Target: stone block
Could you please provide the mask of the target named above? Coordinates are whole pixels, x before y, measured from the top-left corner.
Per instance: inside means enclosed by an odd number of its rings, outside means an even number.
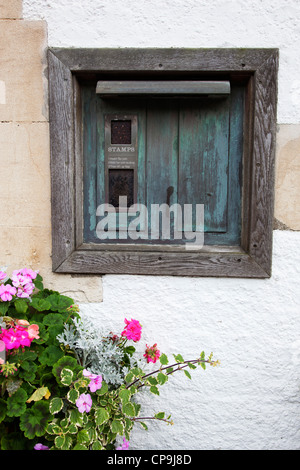
[[[0,230],[1,262],[1,266],[7,266],[7,273],[11,274],[13,270],[28,267],[34,270],[38,270],[43,278],[45,287],[58,291],[63,294],[72,297],[75,302],[86,303],[102,301],[102,280],[101,276],[89,275],[79,275],[57,274],[52,272],[51,265],[51,228],[46,226],[23,226],[13,227],[5,223]]]
[[[281,124],[277,136],[276,165],[275,192],[275,217],[283,227],[293,230],[300,230],[300,143],[300,124]]]
[[[0,185],[1,189],[0,198],[1,205],[6,208],[5,215],[5,221],[0,219],[0,225],[4,224],[12,227],[25,226],[51,226],[50,160],[49,153],[49,126],[47,122],[29,123],[10,123],[0,123],[0,137],[1,159]]]
[[[22,18],[22,8],[23,0],[0,0],[0,19],[18,19]]]
[[[1,24],[0,47],[0,60],[1,64],[0,73],[0,121],[47,121],[48,117],[48,93],[46,71],[47,30],[45,21],[18,21],[2,20]]]

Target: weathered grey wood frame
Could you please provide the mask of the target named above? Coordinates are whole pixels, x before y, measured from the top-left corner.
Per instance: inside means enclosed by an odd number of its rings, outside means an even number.
[[[136,274],[198,276],[266,278],[271,276],[274,190],[274,172],[276,125],[278,58],[278,49],[50,49],[48,54],[49,74],[52,211],[52,253],[53,271],[60,273]],[[161,73],[225,73],[249,76],[245,111],[242,239],[240,247],[211,247],[195,252],[180,250],[148,248],[133,246],[124,250],[117,246],[110,248],[99,245],[83,245],[82,240],[82,165],[80,131],[80,93],[76,74],[85,72],[126,73],[131,74],[144,72]]]

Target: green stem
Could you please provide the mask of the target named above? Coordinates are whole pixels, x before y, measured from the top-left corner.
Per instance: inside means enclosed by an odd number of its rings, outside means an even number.
[[[126,387],[127,389],[129,388],[136,383],[144,379],[161,371],[174,367],[178,366],[178,368],[166,374],[167,375],[169,375],[188,366],[188,364],[203,363],[210,363],[212,362],[208,360],[194,359],[196,360],[191,360],[182,362],[178,362],[171,365],[166,366],[162,368],[158,369],[135,380]],[[137,388],[139,388],[145,385],[146,384],[142,384]],[[183,365],[180,367],[181,363]]]
[[[129,419],[133,421],[144,420],[156,420],[163,421],[168,423],[173,424],[173,423],[174,422],[164,418],[150,417],[139,417],[135,418],[131,418]]]

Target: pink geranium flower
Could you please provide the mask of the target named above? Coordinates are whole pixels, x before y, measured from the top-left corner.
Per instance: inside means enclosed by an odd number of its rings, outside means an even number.
[[[12,283],[17,289],[17,287],[25,285],[28,282],[26,278],[18,271],[13,271],[11,278],[12,279]]]
[[[2,301],[10,301],[15,294],[16,296],[16,288],[8,284],[7,285],[1,284],[0,287],[0,297]]]
[[[91,394],[86,394],[82,393],[76,401],[76,405],[80,413],[87,412],[89,412],[92,406],[92,399],[90,395]]]
[[[20,270],[21,274],[25,277],[26,277],[30,280],[35,279],[37,277],[38,271],[34,271],[28,268],[24,268]]]
[[[27,283],[31,283],[33,279],[35,279],[37,275],[38,271],[36,271],[36,272],[32,270],[27,268],[23,268],[23,269],[13,271],[12,276],[13,283],[15,282],[20,284],[23,285]]]
[[[28,321],[23,319],[17,319],[16,322],[17,325],[25,327],[30,325]]]
[[[141,337],[142,326],[140,325],[139,321],[132,319],[130,321],[125,318],[125,324],[126,324],[125,328],[121,334],[121,335],[126,337],[127,339],[132,340],[135,342],[139,341]]]
[[[32,340],[33,339],[39,339],[39,326],[35,324],[31,324],[33,325],[29,325],[28,330],[27,328],[29,338]]]
[[[91,392],[94,392],[102,387],[102,376],[100,375],[93,374],[87,370],[85,369],[84,368],[83,373],[84,376],[89,378],[90,379],[89,388]]]
[[[28,331],[24,328],[19,326],[20,327],[17,327],[16,333],[18,333],[19,338],[20,342],[20,346],[24,347],[26,346],[30,346],[31,344],[31,340],[29,337]]]
[[[144,356],[147,360],[148,363],[151,362],[155,363],[160,356],[160,352],[157,348],[157,344],[155,343],[154,345],[150,347],[147,344]]]
[[[1,340],[5,343],[6,349],[17,349],[20,347],[22,338],[21,339],[21,335],[19,331],[15,331],[12,327],[8,330],[2,330]]]
[[[35,287],[33,283],[30,282],[22,286],[19,286],[17,290],[17,297],[22,298],[29,298],[33,291]]]
[[[40,443],[39,443],[35,445],[34,448],[36,450],[49,450],[49,447],[44,445]]]
[[[129,442],[127,441],[126,440],[124,436],[122,445],[116,448],[116,450],[128,450],[129,448]]]

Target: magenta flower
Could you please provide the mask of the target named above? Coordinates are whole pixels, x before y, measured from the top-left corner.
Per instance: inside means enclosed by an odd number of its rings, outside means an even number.
[[[76,405],[80,413],[87,412],[89,412],[92,406],[92,399],[90,395],[91,394],[86,394],[82,393],[76,401]]]
[[[30,339],[28,331],[22,327],[18,326],[16,332],[18,333],[20,342],[20,346],[24,347],[26,346],[30,346],[31,344],[31,339]]]
[[[85,369],[84,368],[83,373],[84,376],[89,378],[90,379],[89,388],[91,392],[94,392],[102,387],[102,376],[100,375],[93,374],[87,370]]]
[[[126,440],[124,436],[123,440],[123,444],[115,449],[118,450],[128,450],[129,448],[129,442],[127,441]]]
[[[132,319],[130,321],[125,318],[125,322],[126,324],[125,328],[121,334],[122,336],[126,336],[127,339],[132,340],[135,342],[139,341],[141,337],[142,326],[140,325],[139,321]]]
[[[8,330],[2,330],[1,340],[5,343],[6,349],[17,349],[20,347],[21,343],[21,335],[19,331],[15,331],[12,327]]]
[[[1,271],[0,272],[0,281],[4,280],[6,278],[7,274],[5,272]]]
[[[36,450],[49,450],[49,447],[47,446],[42,445],[44,444],[39,443],[35,445],[34,448]]]
[[[16,288],[8,284],[7,285],[1,284],[0,287],[0,297],[2,301],[8,301],[12,300],[12,298],[16,293]]]
[[[147,344],[144,356],[147,360],[148,363],[151,362],[155,363],[160,356],[160,352],[157,348],[157,344],[155,343],[154,345],[150,347]]]

